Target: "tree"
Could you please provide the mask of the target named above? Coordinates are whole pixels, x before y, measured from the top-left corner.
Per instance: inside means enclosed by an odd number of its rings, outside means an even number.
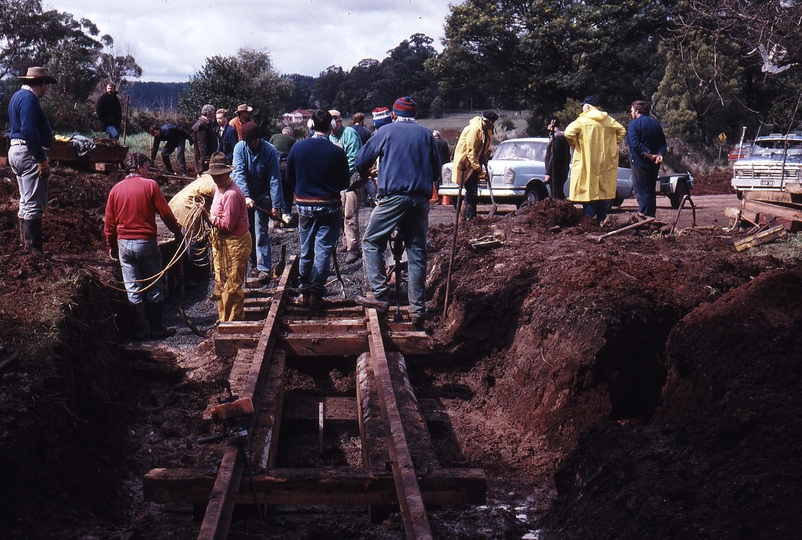
[[[293,86],[293,91],[287,100],[283,105],[283,110],[289,112],[301,108],[305,108],[309,107],[309,103],[315,80],[313,77],[299,74],[282,75],[281,77],[291,79]]]
[[[580,98],[593,92],[609,108],[623,107],[637,97],[651,96],[662,76],[663,63],[657,53],[658,45],[675,0],[564,0],[556,2],[549,0],[468,0],[465,4],[453,6],[446,22],[443,54],[427,65],[440,82],[440,90],[451,99],[455,97],[464,102],[468,97],[489,96],[495,106],[514,101],[525,101],[544,111],[559,110],[568,97]]]
[[[179,101],[179,113],[192,118],[198,116],[203,105],[208,103],[220,108],[235,110],[239,104],[246,103],[253,107],[252,118],[266,130],[272,129],[281,113],[281,106],[293,92],[293,83],[291,79],[281,77],[273,67],[268,51],[258,51],[246,48],[238,51],[237,56],[224,57],[217,55],[206,59],[206,63],[202,69],[189,79],[187,92],[181,94]]]
[[[102,90],[108,82],[113,82],[118,88],[122,88],[129,82],[127,77],[139,78],[142,74],[142,69],[137,63],[132,53],[121,55],[117,55],[114,45],[114,39],[107,34],[101,37],[101,42],[106,50],[98,55],[96,71],[100,80],[100,86]]]
[[[309,106],[313,108],[324,109],[330,109],[334,107],[340,87],[347,79],[347,74],[341,66],[337,66],[331,65],[323,72],[321,72],[315,83],[310,101]]]

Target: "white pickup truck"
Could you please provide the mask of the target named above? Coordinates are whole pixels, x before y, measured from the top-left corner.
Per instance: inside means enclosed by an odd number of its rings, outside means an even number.
[[[785,135],[778,133],[757,137],[755,141],[750,155],[736,161],[733,165],[733,177],[731,183],[737,194],[738,198],[742,198],[744,191],[755,190],[784,191],[792,189],[797,192],[802,185],[802,133],[798,132]]]

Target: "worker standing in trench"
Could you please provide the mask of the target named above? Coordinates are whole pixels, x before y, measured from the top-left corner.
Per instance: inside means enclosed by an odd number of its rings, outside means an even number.
[[[135,339],[141,340],[146,338],[145,323],[146,316],[150,325],[152,339],[162,339],[176,334],[176,328],[166,328],[163,323],[162,307],[164,298],[164,284],[161,278],[162,268],[162,259],[157,240],[157,227],[154,214],[159,214],[165,225],[180,239],[182,235],[181,225],[177,221],[157,183],[148,177],[151,160],[143,153],[130,153],[126,157],[122,165],[128,175],[111,189],[106,205],[104,231],[111,258],[120,262],[129,302],[133,305],[136,319]]]

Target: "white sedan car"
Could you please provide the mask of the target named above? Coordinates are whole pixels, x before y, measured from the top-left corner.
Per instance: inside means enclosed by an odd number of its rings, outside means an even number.
[[[497,203],[521,205],[525,201],[535,203],[551,195],[551,185],[544,184],[545,168],[544,160],[549,138],[520,138],[507,140],[500,143],[492,157],[488,162],[494,197]],[[616,197],[612,204],[617,206],[634,193],[629,169],[619,167],[617,180]],[[458,193],[458,187],[453,181],[452,171],[453,163],[448,163],[442,166],[442,183],[438,191],[440,196],[449,196],[455,205]],[[490,192],[486,181],[482,179],[479,183],[478,192],[479,202],[490,203]],[[568,196],[570,180],[565,184],[564,191]]]

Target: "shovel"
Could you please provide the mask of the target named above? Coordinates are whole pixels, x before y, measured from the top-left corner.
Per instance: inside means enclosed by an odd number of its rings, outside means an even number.
[[[647,225],[656,220],[653,216],[642,221],[640,221],[602,235],[597,235],[589,236],[589,239],[595,241],[595,243],[599,244],[603,243],[605,238],[630,230],[642,227],[642,226]]]
[[[492,207],[487,217],[493,217],[497,209],[497,204],[494,198],[492,186],[492,179],[487,163],[483,163],[483,167],[484,167],[487,179],[487,184],[491,201]]]

